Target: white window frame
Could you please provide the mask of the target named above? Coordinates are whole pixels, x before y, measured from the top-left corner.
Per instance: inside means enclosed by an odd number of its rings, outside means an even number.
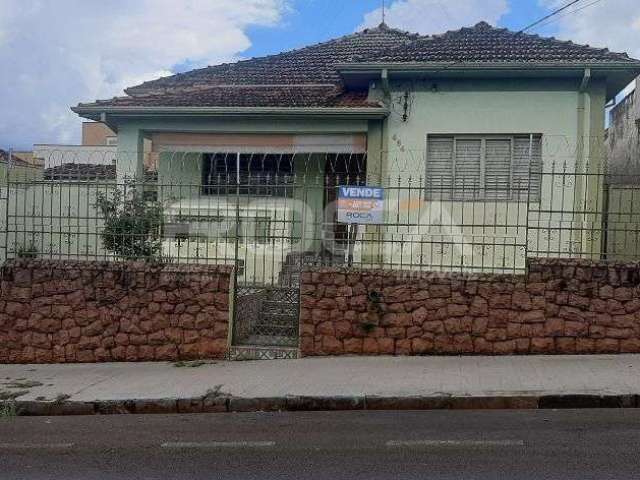
[[[515,143],[516,138],[529,136],[529,159],[528,164],[530,170],[533,156],[533,142],[539,138],[541,149],[543,135],[538,133],[494,134],[427,134],[427,147],[425,151],[426,168],[425,175],[425,182],[428,177],[429,161],[429,138],[449,138],[453,139],[452,152],[451,179],[451,190],[450,195],[443,191],[439,199],[450,201],[514,201],[523,200],[513,189]],[[510,146],[509,193],[503,198],[491,198],[487,196],[486,187],[486,140],[509,140]],[[457,144],[461,140],[481,140],[480,174],[478,191],[482,193],[470,198],[464,195],[455,195]],[[539,201],[541,193],[541,177],[536,192],[530,192],[531,176],[536,174],[541,176],[541,172],[534,172],[530,171],[529,186],[527,190],[527,200],[531,202]],[[436,195],[426,187],[425,199],[435,199]],[[542,166],[542,150],[540,156],[540,169]]]

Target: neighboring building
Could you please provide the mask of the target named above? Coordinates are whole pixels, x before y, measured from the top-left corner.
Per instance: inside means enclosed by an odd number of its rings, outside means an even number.
[[[103,123],[99,122],[83,122],[82,127],[82,145],[87,146],[106,145],[113,146],[117,145],[117,137],[116,133]]]
[[[325,207],[335,199],[335,189],[314,187],[344,183],[385,185],[387,217],[382,227],[365,227],[356,232],[363,250],[356,253],[363,264],[417,268],[524,269],[525,254],[600,255],[602,240],[586,233],[601,225],[601,185],[585,180],[590,172],[598,172],[602,165],[605,104],[640,72],[640,62],[620,53],[496,28],[482,22],[472,27],[429,36],[406,33],[384,25],[291,52],[196,70],[148,82],[125,90],[128,96],[79,105],[72,109],[84,118],[103,122],[118,135],[117,178],[132,175],[142,178],[146,166],[157,164],[159,184],[171,184],[170,196],[198,208],[199,215],[220,218],[219,209],[268,196],[284,197],[271,183],[274,178],[290,184],[290,195],[310,206],[312,213],[292,222],[295,227],[287,235],[314,239],[304,250],[320,249],[320,239],[336,238],[347,250],[353,246],[353,231],[323,217]],[[563,183],[544,179],[543,172],[574,172],[574,180]],[[209,246],[221,238],[209,230],[197,236]]]
[[[635,80],[635,88],[623,99],[614,106],[609,113],[610,119],[606,139],[607,154],[611,173],[618,178],[616,183],[623,181],[630,182],[635,175],[634,183],[639,184],[640,168],[640,78]]]
[[[82,145],[44,144],[34,144],[33,157],[43,163],[46,170],[66,163],[71,163],[79,165],[114,165],[117,157],[117,136],[108,126],[99,122],[82,122]]]
[[[5,184],[8,180],[19,181],[38,179],[42,178],[43,166],[37,160],[33,159],[29,152],[11,152],[0,149],[0,184]]]
[[[609,207],[612,211],[607,219],[608,231],[609,256],[613,258],[637,258],[640,254],[640,91],[640,78],[635,80],[635,89],[611,109],[605,144],[608,163],[608,192],[607,196]]]

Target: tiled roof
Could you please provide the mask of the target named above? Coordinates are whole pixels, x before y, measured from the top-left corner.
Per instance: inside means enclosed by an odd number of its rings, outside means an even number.
[[[165,94],[152,94],[122,97],[117,98],[104,102],[100,101],[96,103],[116,107],[138,106],[157,107],[266,107],[276,106],[299,107],[380,107],[377,103],[367,102],[367,91],[352,91],[346,92],[339,86],[315,86],[311,85],[289,86],[246,86],[234,87],[212,86],[180,92],[171,91]]]
[[[51,180],[84,181],[93,180],[116,180],[116,165],[110,164],[66,163],[48,168],[44,170],[44,180]],[[157,172],[145,171],[145,181],[155,181],[157,178]]]
[[[12,165],[17,166],[32,167],[36,168],[39,166],[30,163],[17,156],[14,154],[11,159]],[[7,151],[0,149],[0,163],[8,163],[9,159],[9,154]]]
[[[103,180],[116,178],[116,165],[96,164],[74,163],[67,163],[48,168],[44,170],[44,180]]]
[[[546,63],[574,63],[581,64],[620,63],[639,63],[624,53],[615,53],[605,49],[594,48],[587,45],[581,45],[571,42],[510,31],[503,28],[495,28],[485,22],[481,22],[472,27],[451,31],[438,35],[421,37],[408,44],[384,51],[360,56],[355,60],[359,62],[403,63],[412,62],[433,62],[496,63],[521,63],[525,64]]]
[[[637,68],[640,63],[624,54],[539,36],[513,32],[481,22],[474,26],[431,36],[422,36],[390,28],[384,25],[315,45],[279,54],[228,64],[213,66],[150,81],[126,90],[128,96],[79,105],[79,107],[222,107],[379,107],[376,103],[368,102],[366,92],[347,92],[337,69],[337,65],[365,63],[437,63],[458,62],[477,65],[502,63],[519,64],[526,68],[538,64],[627,64]]]
[[[341,79],[334,67],[335,64],[349,62],[360,56],[367,56],[412,42],[420,36],[391,28],[384,25],[318,44],[274,55],[256,58],[239,62],[208,67],[155,80],[127,89],[126,94],[133,95],[155,92],[160,94],[178,87],[181,91],[188,88],[217,85],[297,85],[304,84],[327,85],[341,85]]]

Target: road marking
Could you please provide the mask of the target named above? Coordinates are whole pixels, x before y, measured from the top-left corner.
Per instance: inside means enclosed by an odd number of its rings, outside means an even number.
[[[524,446],[524,440],[405,440],[391,440],[386,442],[386,446],[391,448],[404,447],[495,447]]]
[[[273,447],[276,443],[273,441],[229,441],[227,442],[168,442],[161,444],[161,448],[172,449],[200,449],[233,448],[260,448]]]
[[[0,449],[9,450],[26,450],[31,449],[35,450],[50,449],[68,449],[73,447],[75,445],[72,443],[0,443]]]

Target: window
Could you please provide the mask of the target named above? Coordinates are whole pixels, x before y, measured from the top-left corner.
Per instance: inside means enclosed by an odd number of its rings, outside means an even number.
[[[240,154],[239,159],[237,153],[220,153],[203,155],[202,176],[202,191],[204,195],[218,195],[235,194],[237,190],[242,195],[280,195],[285,196],[291,189],[293,182],[293,155],[287,154]]]
[[[426,188],[427,198],[449,200],[538,200],[540,195],[542,161],[541,135],[529,135],[486,136],[468,135],[452,136],[446,135],[428,136],[427,143]]]

